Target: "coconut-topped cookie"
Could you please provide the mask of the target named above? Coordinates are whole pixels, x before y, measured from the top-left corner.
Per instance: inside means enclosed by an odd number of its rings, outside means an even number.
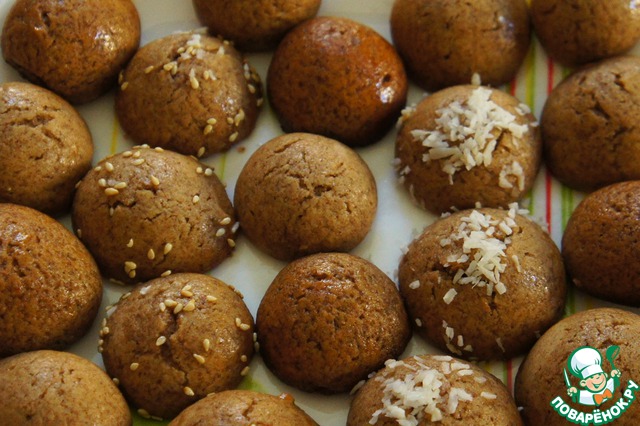
[[[218,38],[195,32],[173,34],[153,41],[138,51],[120,77],[118,93],[116,97],[116,112],[125,132],[137,142],[170,149],[185,154],[203,156],[226,150],[248,136],[255,126],[260,107],[263,101],[260,76],[231,44]]]
[[[463,424],[522,425],[518,410],[507,388],[494,376],[477,366],[449,356],[435,355],[421,355],[399,360],[388,360],[383,369],[379,371],[360,388],[351,404],[346,426],[374,425],[379,426],[416,426],[436,423],[445,426]]]
[[[486,208],[462,211],[441,219],[426,228],[421,236],[413,241],[401,261],[399,269],[400,290],[418,333],[441,349],[468,359],[507,359],[527,351],[541,334],[562,316],[566,294],[565,274],[561,255],[551,238],[535,223],[518,212],[517,206],[512,206],[508,211]]]
[[[527,106],[505,92],[482,86],[467,85],[448,88],[428,96],[415,107],[405,110],[396,142],[396,168],[402,182],[416,202],[428,210],[438,213],[448,211],[453,207],[458,209],[471,208],[478,202],[487,207],[505,207],[512,202],[520,200],[532,187],[541,162],[542,145],[535,118]]]

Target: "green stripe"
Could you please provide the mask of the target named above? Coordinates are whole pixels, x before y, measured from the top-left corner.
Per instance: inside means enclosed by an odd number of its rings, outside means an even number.
[[[526,74],[525,96],[525,100],[532,112],[535,111],[536,91],[536,71],[537,73],[536,64],[537,64],[536,57],[537,53],[536,51],[536,43],[531,43],[529,51],[525,60]],[[529,206],[529,211],[531,216],[535,216],[535,185],[533,185],[527,196],[530,201]]]
[[[224,182],[224,177],[226,169],[227,157],[227,153],[225,152],[220,156],[218,169],[216,171],[216,175],[217,173],[219,179]]]

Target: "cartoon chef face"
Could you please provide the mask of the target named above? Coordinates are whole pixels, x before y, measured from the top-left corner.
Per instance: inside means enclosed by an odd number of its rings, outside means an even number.
[[[607,384],[608,374],[604,373],[597,373],[590,376],[580,381],[580,386],[594,393],[601,392],[606,388]]]

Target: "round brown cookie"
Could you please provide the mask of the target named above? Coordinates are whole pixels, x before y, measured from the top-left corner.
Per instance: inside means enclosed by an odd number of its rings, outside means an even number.
[[[434,355],[423,355],[406,358],[400,361],[390,360],[385,363],[385,367],[368,380],[358,392],[352,401],[346,426],[374,425],[379,426],[395,426],[402,420],[410,424],[420,425],[439,424],[446,426],[461,424],[519,426],[522,422],[514,401],[505,385],[492,375],[479,367],[448,356]]]
[[[102,297],[102,282],[97,266],[84,246],[65,228],[49,216],[27,207],[4,203],[0,207],[0,343],[0,357],[38,349],[61,349],[81,338],[91,325],[97,313]]]
[[[125,400],[110,378],[95,364],[74,354],[47,350],[42,350],[16,355],[0,361],[0,400],[0,417],[5,425],[84,425],[129,426],[132,421],[130,412]]]
[[[551,328],[542,336],[531,350],[519,368],[515,383],[515,397],[517,405],[522,408],[521,415],[527,425],[539,425],[558,426],[567,424],[569,420],[564,418],[570,410],[594,414],[597,410],[602,415],[621,401],[627,404],[624,412],[620,413],[617,409],[619,417],[612,423],[622,425],[640,425],[640,405],[637,400],[639,393],[637,386],[640,382],[640,347],[638,339],[640,332],[640,316],[629,311],[607,308],[599,308],[579,312],[564,319]],[[583,347],[590,347],[600,353],[600,371],[606,373],[607,383],[612,377],[612,370],[618,370],[621,374],[619,378],[619,385],[614,386],[611,398],[598,406],[572,401],[572,397],[568,396],[568,388],[573,386],[577,397],[584,396],[580,392],[588,392],[584,385],[582,375],[574,376],[571,360],[573,353]],[[558,398],[562,399],[567,407],[560,408]],[[635,394],[635,400],[631,402],[626,394]],[[598,370],[592,364],[585,372]],[[618,352],[613,355],[617,345]],[[599,357],[593,356],[594,361]]]
[[[640,179],[640,130],[636,125],[636,119],[640,113],[640,58],[632,56],[609,59],[584,68],[572,74],[553,90],[546,101],[541,118],[541,130],[544,147],[545,162],[554,176],[564,184],[574,189],[589,191],[623,180]]]
[[[259,306],[256,324],[261,354],[267,366],[284,382],[303,390],[335,393],[348,391],[360,380],[383,365],[385,360],[399,356],[412,336],[406,313],[395,284],[373,264],[356,256],[342,253],[321,253],[294,261],[280,271],[269,287]]]
[[[132,0],[17,0],[7,16],[2,33],[2,48],[4,59],[26,78],[34,83],[45,86],[73,103],[83,103],[93,100],[110,89],[115,83],[118,74],[138,48],[140,37],[140,19]]]
[[[631,49],[640,38],[640,11],[634,1],[622,0],[609,0],[605,2],[598,0],[531,0],[532,22],[537,36],[547,53],[555,60],[567,66],[575,66],[621,54]]]
[[[608,186],[590,194],[581,202],[571,215],[562,240],[562,252],[568,274],[575,286],[596,297],[625,305],[640,306],[640,265],[638,261],[640,254],[640,242],[637,236],[637,231],[640,226],[640,181],[628,181]]]
[[[549,236],[536,223],[521,215],[513,207],[508,211],[488,208],[462,211],[441,219],[426,228],[423,234],[411,243],[400,264],[399,271],[400,291],[420,335],[442,349],[468,359],[508,359],[527,351],[542,333],[562,317],[567,290],[562,259],[559,251]]]
[[[314,253],[334,251],[349,251],[358,245],[368,233],[375,217],[377,206],[376,183],[367,165],[355,151],[334,140],[311,134],[295,133],[276,137],[259,148],[246,163],[238,178],[234,198],[239,220],[246,235],[259,249],[280,260],[288,260]]]
[[[137,142],[170,149],[185,154],[201,156],[223,151],[247,137],[254,129],[262,101],[262,92],[260,78],[256,72],[232,45],[217,38],[194,32],[169,35],[151,42],[138,51],[120,77],[120,88],[116,97],[116,113],[124,131]]]
[[[267,85],[269,99],[285,132],[309,132],[333,138],[350,146],[360,146],[370,144],[382,138],[395,122],[406,101],[408,86],[402,61],[391,44],[371,28],[346,18],[319,17],[304,22],[289,32],[277,48],[269,67]]]
[[[151,149],[146,145],[102,159],[81,181],[74,198],[72,216],[74,230],[94,256],[103,273],[110,278],[127,283],[139,282],[174,272],[205,272],[218,265],[232,253],[236,228],[233,207],[222,184],[212,169],[192,158],[159,148]]]
[[[437,213],[448,211],[453,207],[459,209],[472,208],[479,202],[484,207],[504,207],[524,197],[532,187],[541,163],[542,143],[535,119],[526,105],[502,91],[480,86],[464,85],[445,89],[425,98],[413,109],[405,110],[396,142],[396,168],[402,182],[408,189],[413,199],[424,208]]]
[[[117,379],[126,398],[145,416],[150,415],[168,418],[175,416],[188,406],[211,393],[234,388],[248,372],[254,348],[253,333],[253,318],[236,290],[221,281],[207,275],[183,273],[156,279],[138,286],[109,310],[100,333],[100,350],[108,374]]]
[[[0,84],[0,132],[3,136],[0,142],[0,201],[25,205],[52,214],[65,212],[70,208],[75,185],[90,168],[93,155],[92,137],[85,122],[75,109],[63,99],[48,90],[28,83],[12,82]]]
[[[186,409],[170,423],[170,426],[207,426],[256,425],[303,426],[317,426],[318,424],[293,402],[293,398],[286,394],[282,394],[278,397],[249,390],[230,390],[210,395]]]
[[[192,0],[199,21],[206,26],[211,34],[222,36],[233,41],[240,50],[255,51],[268,50],[276,47],[278,43],[289,30],[301,22],[315,16],[321,4],[321,0]]]
[[[405,63],[410,77],[420,86],[430,92],[449,86],[469,83],[475,73],[479,74],[484,84],[496,86],[509,82],[517,73],[528,51],[531,33],[526,0],[395,0],[391,14],[390,23],[394,43]]]

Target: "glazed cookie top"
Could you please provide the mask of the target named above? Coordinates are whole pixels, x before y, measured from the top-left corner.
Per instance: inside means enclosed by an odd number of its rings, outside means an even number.
[[[78,187],[73,203],[72,218],[75,232],[90,250],[106,276],[127,283],[135,283],[175,272],[205,272],[217,265],[230,255],[235,244],[234,238],[238,226],[235,222],[233,207],[222,184],[212,169],[193,158],[159,148],[142,146],[105,158],[85,176]]]
[[[62,213],[70,208],[75,185],[90,168],[94,149],[90,132],[85,122],[75,109],[63,99],[46,89],[28,83],[13,82],[0,85],[0,131],[2,135],[0,143],[0,201],[25,205],[50,214]]]
[[[73,103],[83,103],[93,100],[111,88],[115,83],[118,74],[137,50],[140,38],[140,21],[137,10],[131,0],[17,0],[7,16],[2,33],[2,48],[4,59],[30,81],[45,86]]]
[[[229,42],[197,32],[189,32],[170,35],[150,42],[138,51],[120,77],[120,89],[116,97],[116,112],[125,132],[139,143],[166,148],[185,154],[203,156],[226,150],[248,136],[255,126],[262,100],[262,92],[260,78],[256,72],[235,48]]]
[[[537,128],[538,124],[526,105],[503,91],[482,86],[466,85],[447,88],[428,96],[416,106],[404,109],[396,142],[396,155],[395,166],[401,181],[408,189],[414,200],[423,207],[436,213],[448,211],[453,207],[458,209],[473,208],[478,202],[485,207],[505,207],[523,197],[533,185],[541,162],[542,142]]]
[[[221,281],[207,275],[183,273],[153,280],[139,285],[108,310],[101,329],[99,345],[108,374],[116,379],[128,400],[138,408],[141,415],[171,418],[188,406],[211,393],[235,388],[248,372],[254,348],[253,319],[242,299],[235,289]]]

